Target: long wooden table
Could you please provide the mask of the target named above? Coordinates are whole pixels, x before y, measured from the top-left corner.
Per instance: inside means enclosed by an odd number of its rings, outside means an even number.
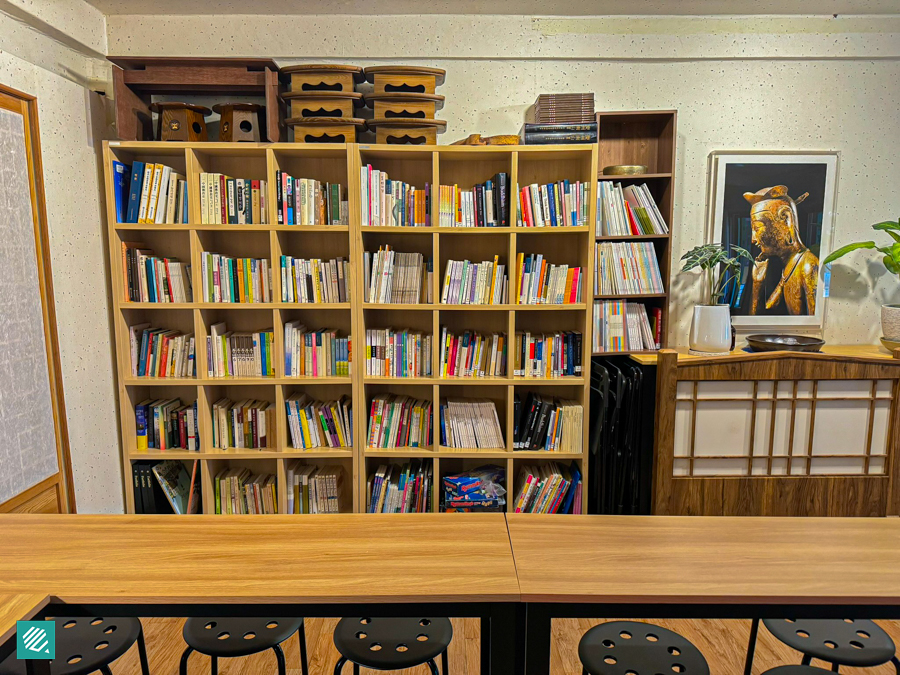
[[[900,518],[792,518],[624,516],[551,516],[512,513],[507,518],[522,601],[527,604],[527,635],[526,672],[531,675],[549,673],[550,623],[554,617],[716,618],[831,617],[900,618]]]

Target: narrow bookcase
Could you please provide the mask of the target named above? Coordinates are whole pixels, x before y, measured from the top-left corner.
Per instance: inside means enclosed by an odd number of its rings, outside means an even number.
[[[596,117],[598,124],[598,180],[615,182],[624,185],[646,184],[669,229],[669,234],[628,235],[622,236],[594,236],[595,241],[646,241],[652,243],[658,260],[664,292],[624,295],[594,295],[594,300],[623,300],[638,302],[649,308],[660,308],[662,317],[661,348],[666,348],[669,317],[670,278],[672,252],[671,239],[673,228],[673,202],[675,190],[676,110],[657,110],[652,111],[631,111],[597,112]],[[638,175],[602,175],[602,168],[614,165],[647,165],[647,173]],[[613,355],[641,352],[594,352],[594,355]]]
[[[340,465],[344,470],[343,511],[366,511],[367,476],[381,463],[403,462],[406,457],[433,461],[432,511],[439,511],[440,476],[494,462],[506,469],[507,509],[513,511],[517,474],[522,464],[577,463],[583,477],[582,508],[587,504],[587,466],[594,228],[598,145],[500,147],[139,142],[104,142],[104,161],[120,425],[127,513],[133,512],[132,462],[158,459],[199,460],[204,513],[215,513],[213,477],[223,468],[247,466],[253,473],[271,473],[277,477],[279,511],[287,512],[286,462],[298,459],[307,464]],[[516,205],[516,186],[565,180],[588,182],[588,225],[581,227],[516,228],[515,210],[510,211],[510,226],[489,228],[401,227],[362,227],[359,171],[367,163],[419,188],[453,183],[466,190],[500,172],[509,173],[511,202]],[[542,253],[551,263],[582,267],[582,303],[561,305],[516,305],[511,288],[507,305],[446,305],[439,303],[446,260],[491,260],[498,254],[513,285],[517,254]],[[117,223],[112,161],[164,163],[187,177],[189,223],[185,224]],[[576,401],[584,406],[582,444],[578,452],[512,451],[514,394],[530,391]],[[362,254],[387,244],[401,252],[419,252],[433,261],[433,304],[365,304]],[[126,302],[122,242],[140,242],[160,254],[192,265],[192,303],[140,303]],[[432,401],[433,437],[427,447],[383,450],[367,448],[369,403],[377,394],[404,394]],[[276,172],[281,170],[295,176],[343,185],[349,202],[349,225],[278,225],[275,218]],[[353,360],[348,377],[286,377],[284,358],[284,324],[297,319],[311,329],[335,328],[352,338]],[[350,396],[353,406],[353,447],[296,450],[292,448],[284,400],[297,392],[325,401]],[[273,273],[271,303],[201,303],[201,260],[204,252],[268,259]],[[206,338],[212,325],[222,322],[235,331],[274,330],[274,377],[207,378]],[[199,174],[212,171],[242,178],[266,180],[270,222],[248,225],[201,224]],[[132,377],[128,327],[144,323],[195,334],[197,378]],[[364,360],[366,328],[409,328],[433,335],[432,378],[366,377]],[[509,361],[506,377],[468,379],[439,377],[440,331],[445,324],[458,334],[468,330],[507,333]],[[563,329],[582,333],[582,374],[568,377],[528,378],[512,376],[513,337],[518,330],[550,333]],[[146,398],[177,398],[188,404],[197,401],[200,450],[137,450],[134,406]],[[281,302],[280,256],[350,259],[350,302],[303,304]],[[494,450],[444,448],[439,443],[439,401],[447,396],[487,398],[495,402],[506,447]],[[251,398],[271,402],[275,407],[275,430],[267,449],[216,449],[212,443],[212,407],[225,396],[235,401]],[[431,192],[431,217],[438,211],[436,189]]]

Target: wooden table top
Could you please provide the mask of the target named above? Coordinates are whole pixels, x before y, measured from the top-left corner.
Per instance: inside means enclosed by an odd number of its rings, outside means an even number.
[[[47,593],[68,603],[236,603],[249,601],[275,603],[519,601],[518,584],[503,514],[467,514],[463,517],[448,517],[443,514],[343,514],[310,516],[202,516],[0,515],[0,593]]]
[[[576,516],[509,514],[507,518],[517,570],[522,601],[571,602],[718,604],[862,604],[881,605],[900,604],[900,518],[816,518]]]
[[[828,355],[863,358],[873,358],[889,360],[893,358],[892,353],[881,345],[858,345],[835,345],[825,344],[820,353]],[[656,365],[658,355],[654,353],[638,353],[630,356],[631,359],[642,365]],[[686,346],[673,349],[678,353],[678,362],[702,358],[709,358],[689,354],[689,350]],[[743,351],[743,347],[746,346],[745,341],[739,338],[740,346],[729,354],[735,356],[745,356],[750,357],[764,355],[766,353],[752,353]]]
[[[28,620],[50,602],[47,593],[32,593],[14,594],[0,593],[0,646],[13,638],[16,630],[16,622],[20,620]]]

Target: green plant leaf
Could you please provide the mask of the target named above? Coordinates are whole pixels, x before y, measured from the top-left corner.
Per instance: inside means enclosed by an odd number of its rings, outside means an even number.
[[[864,242],[857,242],[845,245],[829,254],[822,263],[823,266],[832,262],[855,250],[864,249],[873,249],[877,247],[874,241],[866,241]]]
[[[886,231],[893,230],[900,230],[900,221],[897,222],[893,221],[883,221],[872,226],[873,229]]]
[[[885,255],[882,260],[883,263],[886,269],[893,274],[900,274],[900,267],[891,256]]]

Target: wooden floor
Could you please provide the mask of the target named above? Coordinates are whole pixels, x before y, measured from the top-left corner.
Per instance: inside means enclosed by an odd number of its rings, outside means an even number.
[[[712,675],[740,675],[743,671],[744,656],[749,634],[749,621],[733,620],[661,620],[655,622],[683,635],[694,643],[708,659]],[[148,649],[151,675],[177,675],[180,655],[184,647],[181,634],[183,619],[155,619],[143,619]],[[585,631],[603,620],[599,619],[569,619],[553,621],[551,675],[580,675],[581,669],[577,656],[577,644]],[[456,619],[454,623],[454,636],[449,655],[449,670],[452,675],[479,675],[479,621],[474,619]],[[311,675],[331,675],[338,656],[332,641],[332,633],[337,619],[311,619],[306,622]],[[799,662],[798,654],[774,639],[762,627],[753,675],[782,664]],[[223,675],[273,675],[277,672],[275,659],[271,651],[263,654],[240,658],[219,660],[219,672]],[[132,649],[113,666],[114,675],[140,675],[136,647]],[[300,675],[298,641],[293,637],[285,646],[289,675]],[[845,668],[841,672],[850,675],[892,675],[896,672],[890,664],[876,668],[864,669]],[[189,675],[209,675],[209,658],[193,654],[189,666]],[[879,621],[895,641],[900,645],[900,622]],[[405,671],[404,675],[423,675],[428,672],[425,666]],[[345,672],[350,675],[351,669],[348,664]]]

